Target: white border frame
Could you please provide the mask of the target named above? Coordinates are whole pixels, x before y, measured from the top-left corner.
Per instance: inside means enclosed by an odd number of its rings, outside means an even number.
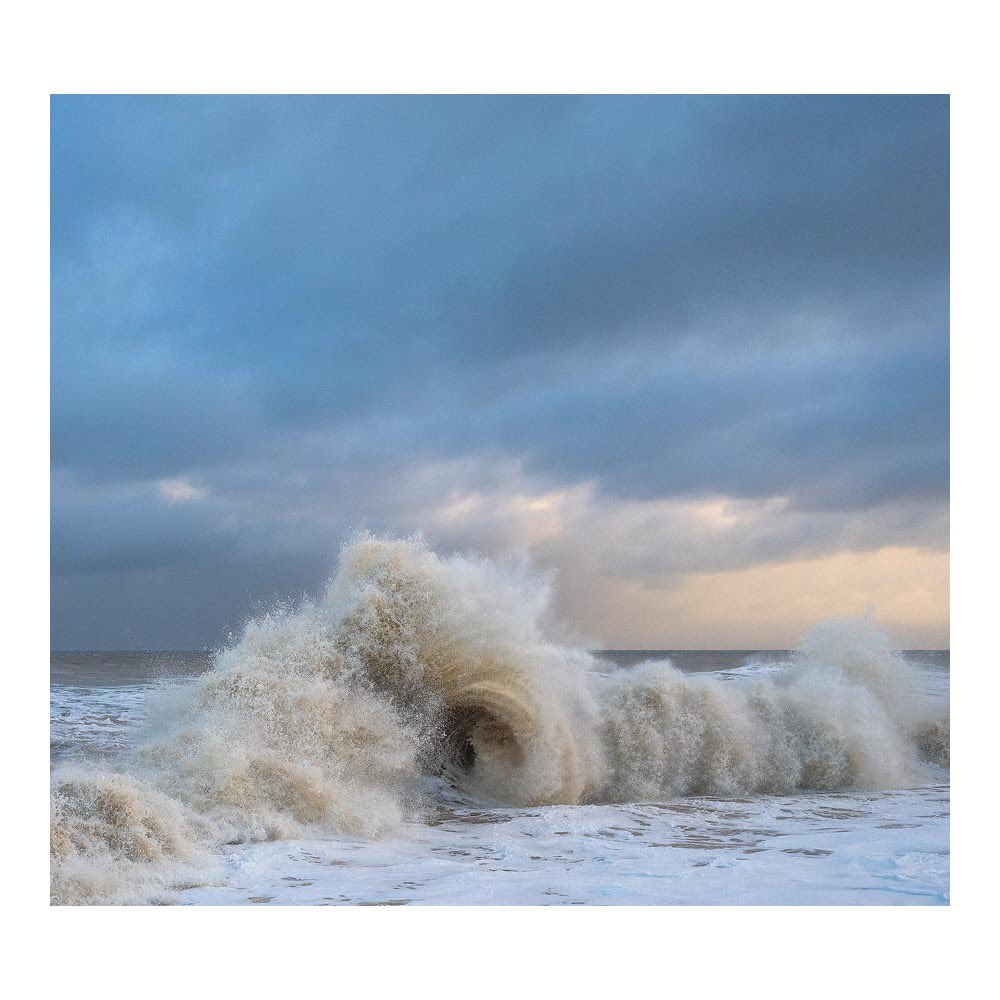
[[[992,628],[996,589],[995,454],[996,307],[992,301],[997,202],[995,31],[985,22],[986,5],[883,2],[662,4],[386,2],[364,4],[224,2],[92,3],[49,2],[8,12],[4,64],[5,184],[8,218],[3,247],[9,299],[3,404],[9,553],[4,579],[6,703],[7,909],[14,932],[10,971],[25,977],[21,992],[67,992],[79,998],[135,990],[147,994],[297,994],[309,990],[416,994],[461,991],[487,997],[550,992],[616,995],[639,987],[655,994],[862,996],[961,992],[966,974],[987,970],[985,940],[994,888],[992,711],[997,703]],[[48,745],[41,722],[48,675],[48,476],[48,95],[52,92],[202,92],[947,92],[952,93],[954,562],[953,586],[954,904],[950,909],[810,908],[637,908],[63,909],[49,909],[45,895]]]

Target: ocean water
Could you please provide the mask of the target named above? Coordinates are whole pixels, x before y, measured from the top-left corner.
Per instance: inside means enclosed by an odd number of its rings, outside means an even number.
[[[548,585],[522,572],[466,557],[439,558],[422,543],[361,536],[348,545],[324,598],[252,620],[239,640],[218,653],[53,653],[51,658],[52,894],[53,903],[306,905],[513,904],[941,904],[949,900],[948,652],[896,652],[868,621],[822,622],[794,651],[590,651],[548,639]]]

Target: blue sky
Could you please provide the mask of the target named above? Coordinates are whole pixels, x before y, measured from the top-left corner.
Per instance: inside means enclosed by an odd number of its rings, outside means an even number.
[[[871,607],[902,643],[947,646],[948,388],[948,100],[942,97],[54,97],[52,103],[52,427],[53,645],[59,649],[215,646],[255,608],[320,587],[348,530],[422,531],[443,550],[472,548],[498,558],[524,558],[557,575],[557,615],[589,641],[606,646],[786,646],[816,618]]]

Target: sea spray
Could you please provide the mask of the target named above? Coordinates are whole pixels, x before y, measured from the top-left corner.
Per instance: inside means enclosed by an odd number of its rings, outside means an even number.
[[[707,675],[685,675],[666,661],[646,662],[605,682],[602,741],[610,768],[597,800],[623,802],[695,794],[732,796],[841,788],[890,788],[917,784],[927,776],[927,763],[947,764],[947,720],[940,708],[919,697],[914,667],[892,648],[869,621],[862,619],[821,623],[803,640],[790,662],[735,683]]]
[[[735,795],[844,787],[888,788],[920,783],[929,759],[947,763],[948,714],[921,697],[912,668],[866,620],[824,624],[809,634],[789,664],[737,682],[683,674],[662,660],[606,676],[591,654],[548,640],[542,627],[550,597],[545,581],[468,556],[439,557],[420,539],[392,540],[361,533],[343,547],[337,572],[322,598],[249,621],[240,639],[217,656],[212,670],[191,683],[164,686],[154,698],[136,749],[116,760],[114,771],[60,768],[52,776],[52,900],[59,903],[157,901],[181,884],[212,878],[212,849],[223,844],[322,834],[383,837],[424,816],[441,788],[464,800],[522,806],[648,800],[693,793]]]

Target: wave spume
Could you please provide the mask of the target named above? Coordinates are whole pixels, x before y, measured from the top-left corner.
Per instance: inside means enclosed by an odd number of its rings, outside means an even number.
[[[610,675],[597,672],[593,655],[546,640],[541,624],[550,602],[545,583],[473,557],[438,558],[420,539],[392,540],[362,534],[344,546],[337,573],[322,600],[273,612],[249,623],[239,641],[218,655],[213,669],[190,684],[167,685],[155,697],[138,748],[121,759],[118,772],[63,768],[53,773],[51,899],[55,903],[142,902],[170,898],[170,888],[211,877],[212,849],[220,845],[328,832],[374,839],[424,815],[440,782],[462,797],[519,806],[631,801],[691,794],[736,795],[845,787],[886,788],[917,784],[927,776],[927,761],[947,763],[948,714],[919,695],[912,668],[866,621],[831,622],[814,629],[786,667],[738,682],[682,673],[663,660]]]

